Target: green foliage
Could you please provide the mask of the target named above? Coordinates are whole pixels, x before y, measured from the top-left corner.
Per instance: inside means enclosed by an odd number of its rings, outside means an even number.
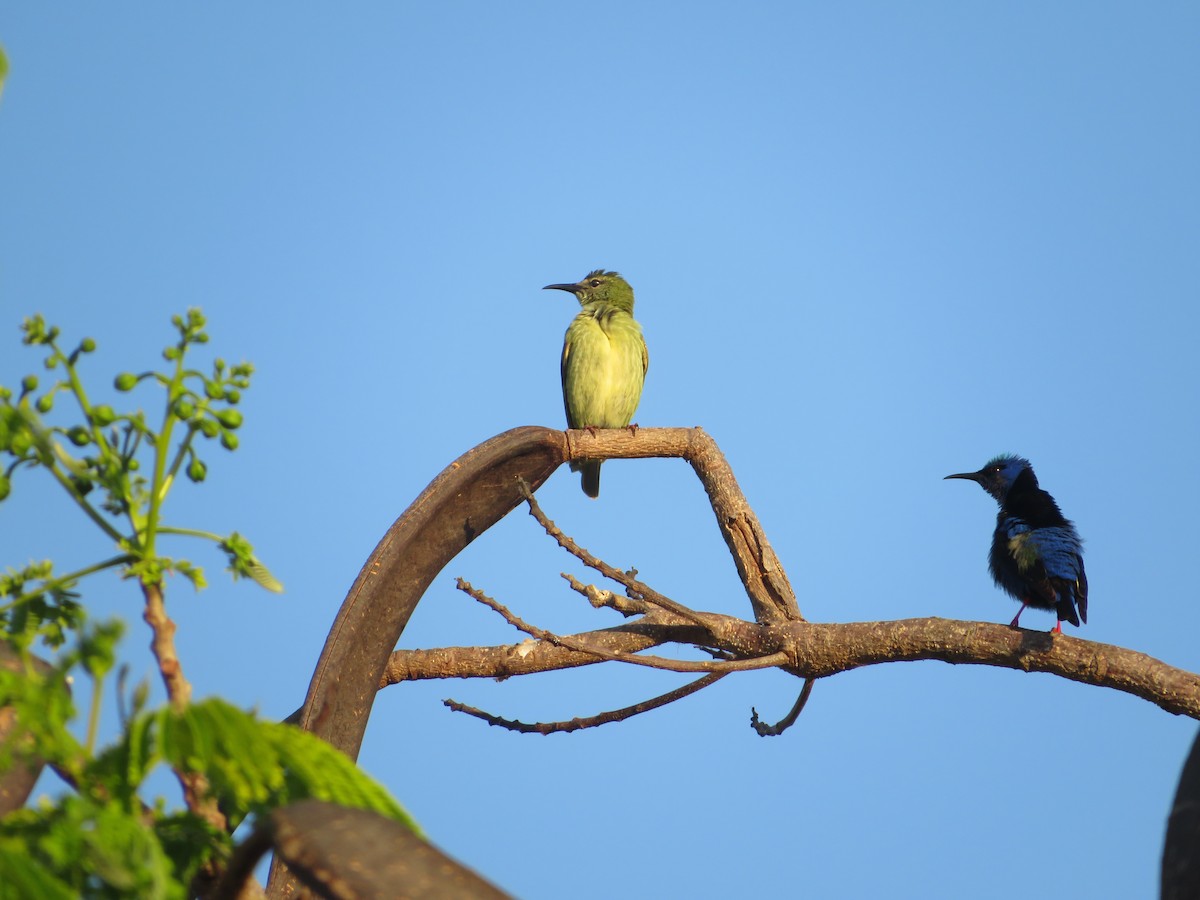
[[[76,601],[79,595],[71,590],[75,583],[74,579],[57,579],[53,577],[51,560],[32,562],[20,570],[8,569],[0,578],[0,614],[5,617],[9,637],[19,646],[28,648],[36,637],[41,636],[50,647],[59,647],[63,642],[67,632],[80,626],[83,619],[83,610]]]
[[[193,871],[178,871],[177,862],[168,855],[152,821],[110,803],[102,803],[85,796],[71,795],[56,805],[17,811],[0,822],[0,876],[8,883],[24,883],[37,886],[37,892],[17,894],[23,896],[184,898],[189,895],[186,887]]]
[[[172,693],[173,704],[147,711],[148,686],[143,682],[127,694],[123,666],[116,682],[124,728],[113,744],[96,751],[100,704],[124,628],[120,622],[87,623],[77,587],[86,576],[113,567],[144,588],[145,599],[161,598],[166,575],[175,573],[203,589],[205,573],[190,561],[161,555],[156,546],[161,534],[197,538],[216,543],[234,578],[248,578],[271,592],[283,590],[244,537],[170,526],[163,523],[163,504],[181,470],[192,483],[204,482],[208,469],[199,452],[207,440],[234,451],[244,415],[236,407],[249,384],[252,366],[215,360],[208,375],[184,364],[189,351],[208,342],[203,315],[194,309],[172,319],[179,338],[162,351],[167,370],[119,373],[112,382],[119,396],[143,390],[159,392],[151,406],[165,411],[154,423],[141,409],[91,402],[80,372],[80,362],[98,347],[89,337],[67,352],[60,342],[60,330],[36,315],[24,321],[24,344],[45,349],[46,380],[28,374],[15,390],[0,386],[0,503],[10,495],[18,471],[42,469],[115,546],[116,555],[73,572],[57,573],[49,559],[0,573],[0,664],[0,689],[0,705],[12,727],[0,747],[0,774],[16,766],[50,765],[73,791],[0,818],[0,896],[181,898],[192,895],[191,882],[204,868],[219,867],[232,850],[232,830],[242,821],[298,799],[314,798],[375,811],[419,829],[394,799],[343,755],[307,732],[285,725],[263,721],[217,698],[188,705]],[[149,804],[142,797],[148,777],[161,766],[170,768],[198,799],[187,809],[170,809],[162,797]],[[70,731],[77,714],[71,672],[84,672],[92,684],[85,741]],[[53,663],[40,663],[31,655],[38,644],[58,651]]]
[[[419,833],[419,827],[383,788],[359,769],[348,757],[306,731],[282,723],[264,722],[218,698],[210,698],[178,711],[168,707],[137,717],[126,730],[125,739],[98,758],[91,772],[116,797],[130,784],[140,783],[158,763],[166,762],[176,771],[198,773],[206,777],[212,794],[234,827],[248,815],[260,815],[289,802],[310,798],[371,810],[402,822]]]
[[[70,774],[78,791],[55,803],[28,808],[0,819],[0,884],[31,884],[40,889],[28,896],[177,897],[206,862],[227,858],[233,839],[190,813],[153,810],[144,805],[138,793],[151,773],[164,763],[177,772],[202,774],[233,828],[248,815],[264,815],[279,806],[308,797],[370,810],[392,818],[420,833],[418,826],[390,795],[344,755],[311,734],[286,724],[265,722],[215,697],[178,710],[168,706],[135,716],[114,744],[93,758],[64,728],[73,711],[63,675],[77,661],[99,672],[116,641],[112,632],[88,636],[47,675],[37,676],[0,671],[0,704],[12,708],[21,727],[6,746],[0,769],[37,755]]]
[[[83,576],[112,566],[147,585],[159,585],[168,573],[178,573],[200,590],[206,583],[203,570],[189,560],[162,556],[157,549],[160,534],[179,534],[213,541],[225,554],[234,578],[245,577],[273,592],[283,588],[255,556],[251,545],[237,533],[226,537],[205,531],[173,528],[162,523],[162,507],[181,470],[195,484],[206,479],[207,465],[200,456],[201,444],[214,441],[229,451],[237,448],[236,432],[245,419],[236,407],[254,372],[250,363],[230,365],[218,357],[207,374],[185,364],[189,351],[208,342],[205,318],[197,308],[171,318],[178,338],[161,352],[168,365],[166,371],[123,372],[113,382],[118,393],[129,394],[142,386],[166,394],[161,421],[153,424],[141,408],[116,409],[111,404],[91,402],[80,371],[81,360],[97,350],[97,341],[87,336],[69,351],[61,344],[61,331],[38,314],[24,320],[23,343],[47,350],[42,366],[55,377],[46,384],[35,374],[25,376],[16,390],[0,386],[0,503],[11,494],[17,471],[40,468],[46,471],[116,547],[118,555],[83,570],[55,576],[49,563],[33,564],[0,577],[0,624],[26,646],[37,635],[54,647],[62,643],[64,631],[79,624],[80,612],[73,589]],[[56,411],[67,421],[52,424],[45,418]]]

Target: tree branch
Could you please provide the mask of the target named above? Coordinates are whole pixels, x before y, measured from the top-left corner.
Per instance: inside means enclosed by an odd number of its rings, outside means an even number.
[[[989,623],[930,618],[858,623],[792,622],[767,628],[754,623],[706,613],[706,618],[725,620],[715,635],[698,634],[697,628],[643,621],[578,636],[589,644],[602,635],[610,652],[620,654],[666,642],[701,643],[713,638],[718,649],[732,650],[739,659],[781,653],[788,659],[780,668],[807,679],[820,679],[869,665],[925,660],[982,665],[1053,674],[1073,681],[1118,690],[1143,698],[1169,712],[1200,719],[1200,677],[1137,651],[1071,637]],[[594,663],[600,660],[534,641],[520,647],[446,648],[436,651],[401,650],[394,653],[388,667],[389,682],[446,677],[506,677]],[[727,647],[721,634],[735,638]]]
[[[176,626],[166,613],[161,584],[143,584],[142,588],[145,600],[143,618],[152,631],[151,648],[157,662],[171,705],[177,710],[183,710],[191,701],[191,686],[184,676],[175,647],[174,637]]]
[[[587,717],[555,722],[526,724],[516,720],[505,719],[448,698],[442,702],[452,710],[479,718],[489,724],[521,733],[535,733],[545,735],[556,733],[566,733],[628,719],[636,715],[656,709],[695,693],[709,686],[724,677],[726,673],[712,673],[664,694],[633,705]]]
[[[161,585],[156,583],[147,584],[143,582],[142,586],[145,602],[143,617],[151,629],[152,635],[151,649],[157,661],[172,709],[183,711],[191,701],[191,686],[184,676],[176,650],[174,638],[176,626],[166,613]],[[175,774],[180,783],[188,809],[205,819],[214,829],[227,830],[227,820],[208,793],[208,782],[202,774],[176,769]]]
[[[728,463],[714,440],[702,428],[639,428],[634,435],[627,429],[565,431],[569,460],[585,458],[681,458],[689,462],[706,491],[721,531],[754,610],[756,620],[762,622],[802,620],[793,589],[756,516],[746,500]]]
[[[751,726],[759,736],[779,736],[793,725],[804,708],[811,693],[814,683],[814,679],[807,679],[794,705],[785,717],[774,725],[770,725],[760,720],[756,709],[752,707]]]

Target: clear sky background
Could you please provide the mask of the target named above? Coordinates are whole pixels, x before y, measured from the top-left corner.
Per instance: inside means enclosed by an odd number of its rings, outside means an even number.
[[[1196,601],[1200,161],[1200,10],[1194,3],[657,4],[402,4],[6,5],[0,18],[12,70],[0,104],[0,383],[15,385],[41,358],[19,344],[18,322],[34,311],[101,346],[84,371],[98,382],[156,365],[174,313],[198,304],[209,317],[213,352],[257,366],[238,453],[209,452],[209,483],[177,491],[171,522],[246,534],[288,590],[281,598],[227,579],[215,551],[178,548],[209,568],[211,589],[168,588],[186,673],[197,689],[282,718],[300,704],[334,612],[385,529],[442,468],[477,443],[519,424],[563,425],[557,360],[574,299],[539,289],[605,266],[632,282],[652,361],[637,419],[643,426],[704,426],[723,448],[813,621],[851,621],[933,616],[1007,623],[1016,605],[992,586],[985,564],[996,504],[973,484],[941,481],[1006,450],[1024,454],[1086,539],[1091,622],[1076,634],[1200,670],[1200,608]],[[635,896],[1146,897],[1155,893],[1166,814],[1196,725],[1134,698],[1041,675],[930,662],[872,667],[820,682],[800,722],[782,738],[761,739],[747,727],[751,705],[774,721],[792,704],[800,683],[779,672],[747,674],[629,723],[552,738],[512,735],[442,708],[447,696],[530,722],[593,714],[668,690],[687,677],[607,666],[498,683],[461,681],[392,687],[378,697],[361,758],[447,850],[522,898]],[[749,617],[749,609],[698,482],[681,461],[609,462],[599,501],[588,501],[565,468],[539,494],[567,534],[685,604]],[[566,632],[617,623],[564,588],[559,571],[582,572],[519,510],[469,548],[435,581],[402,639],[402,647],[515,643],[521,636],[452,587],[460,574],[541,626]],[[66,568],[110,554],[104,540],[37,476],[22,478],[0,512],[0,566],[51,556]],[[88,585],[88,601],[131,622],[124,650],[136,676],[154,675],[136,589],[109,576]],[[1022,624],[1048,630],[1053,617],[1030,610]]]

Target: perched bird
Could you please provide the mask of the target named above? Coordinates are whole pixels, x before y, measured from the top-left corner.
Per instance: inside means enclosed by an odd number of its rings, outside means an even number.
[[[567,291],[576,296],[582,308],[566,331],[561,361],[562,388],[568,427],[574,429],[623,428],[629,426],[639,402],[648,365],[648,352],[639,326],[633,317],[634,295],[631,286],[617,273],[596,269],[576,284],[551,284],[543,288]],[[599,491],[600,459],[571,462],[571,470],[582,472],[582,488],[587,497],[597,498]]]
[[[1001,455],[992,459],[977,472],[948,475],[946,479],[964,479],[978,482],[1000,505],[989,558],[990,572],[996,584],[1023,604],[1010,626],[1017,627],[1020,615],[1027,606],[1056,611],[1058,621],[1053,631],[1060,633],[1063,620],[1078,626],[1087,620],[1088,586],[1082,556],[1082,542],[1072,523],[1064,517],[1052,496],[1040,488],[1032,467],[1026,459],[1012,455]]]

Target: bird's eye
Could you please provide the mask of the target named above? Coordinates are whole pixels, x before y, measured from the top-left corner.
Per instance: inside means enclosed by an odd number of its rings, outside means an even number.
[[[592,287],[598,287],[601,285],[601,281],[598,279],[593,279],[590,283]]]

